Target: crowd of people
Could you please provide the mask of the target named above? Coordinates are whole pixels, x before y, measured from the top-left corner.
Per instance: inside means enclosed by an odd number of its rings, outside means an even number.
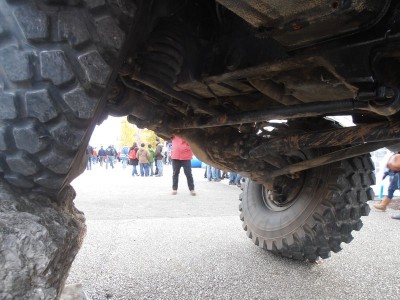
[[[92,169],[92,165],[95,164],[99,163],[100,166],[103,166],[105,163],[106,169],[108,169],[109,164],[111,168],[114,168],[115,161],[120,159],[119,158],[119,154],[116,150],[113,145],[109,145],[105,150],[102,145],[98,151],[97,148],[96,148],[89,145],[86,150],[87,161],[87,165],[86,170],[91,170]]]
[[[93,164],[99,164],[102,168],[105,164],[106,169],[115,167],[115,162],[121,162],[123,169],[127,168],[128,166],[132,166],[131,176],[136,176],[147,177],[151,176],[160,177],[164,175],[163,165],[172,165],[173,172],[172,181],[172,194],[177,194],[180,170],[182,168],[187,180],[187,184],[191,195],[196,195],[191,167],[191,162],[193,153],[188,143],[179,137],[173,136],[169,142],[163,143],[157,137],[155,141],[156,147],[154,148],[152,144],[138,143],[134,142],[131,147],[125,146],[121,147],[118,152],[113,145],[109,145],[104,149],[103,145],[98,149],[89,145],[86,150],[87,158],[87,170],[91,170]],[[204,177],[211,181],[220,181],[229,177],[229,185],[236,185],[241,187],[241,175],[234,173],[227,173],[206,164]]]
[[[157,138],[156,141],[156,149],[154,150],[151,144],[141,143],[139,147],[135,141],[129,149],[126,159],[130,166],[132,164],[132,169],[131,176],[140,176],[145,177],[152,176],[156,176],[158,177],[163,176],[163,166],[162,161],[163,157],[162,153],[163,145]]]
[[[109,167],[114,168],[115,161],[121,161],[124,169],[130,164],[132,167],[131,175],[146,177],[153,176],[160,177],[164,176],[163,165],[172,165],[173,172],[172,181],[172,194],[177,195],[178,188],[180,169],[182,169],[187,179],[188,188],[191,195],[196,195],[191,166],[191,162],[193,153],[188,143],[179,137],[174,136],[164,145],[157,137],[155,150],[151,144],[141,143],[139,146],[135,141],[131,147],[125,146],[118,151],[110,144],[105,150],[102,145],[99,150],[89,145],[86,150],[87,158],[87,170],[91,170],[93,164],[98,164],[102,167],[105,163],[105,169]],[[387,194],[380,203],[372,206],[379,211],[385,211],[392,200],[394,192],[400,188],[400,152],[392,156],[387,163],[387,171],[383,177],[390,176],[390,183]],[[217,168],[209,165],[205,165],[205,170],[204,177],[211,181],[218,182],[229,177],[229,185],[235,185],[242,188],[242,182],[244,179],[240,174],[223,172]],[[391,215],[393,219],[400,219],[400,214]]]
[[[209,182],[210,181],[218,182],[225,179],[229,179],[229,185],[235,185],[241,188],[241,184],[243,177],[239,174],[232,172],[224,172],[220,170],[219,169],[209,165],[205,165],[205,169],[204,178],[207,178]]]

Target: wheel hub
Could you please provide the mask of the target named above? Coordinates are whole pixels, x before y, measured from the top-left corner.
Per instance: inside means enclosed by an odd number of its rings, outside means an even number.
[[[287,209],[295,203],[297,198],[303,187],[305,182],[306,172],[308,171],[303,171],[295,174],[289,175],[284,175],[274,178],[272,184],[267,187],[263,186],[262,192],[262,196],[264,203],[270,210],[279,212]],[[307,159],[306,154],[302,152],[298,152],[292,156],[286,158],[289,163],[294,163],[302,161]]]

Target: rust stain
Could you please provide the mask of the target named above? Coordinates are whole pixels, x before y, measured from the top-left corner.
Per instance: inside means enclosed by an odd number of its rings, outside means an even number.
[[[218,119],[218,123],[221,124],[225,124],[228,120],[228,116],[225,114],[223,114],[219,116]]]

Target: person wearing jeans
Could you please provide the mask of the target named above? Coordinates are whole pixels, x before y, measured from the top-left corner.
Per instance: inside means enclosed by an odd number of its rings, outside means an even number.
[[[153,149],[151,144],[148,144],[149,158],[149,168],[150,176],[153,176],[154,174],[153,166],[155,159],[155,154],[154,149]]]
[[[145,148],[145,144],[143,142],[137,152],[137,156],[139,163],[140,169],[140,173],[142,177],[144,176],[148,177],[149,175],[149,156],[150,158],[149,151]]]
[[[180,169],[183,168],[185,176],[186,176],[187,180],[188,187],[191,195],[196,195],[194,188],[194,184],[191,167],[191,160],[193,156],[193,153],[188,143],[184,140],[178,137],[174,136],[172,138],[172,148],[171,157],[172,161],[173,175],[172,194],[175,195],[177,194],[179,177]]]
[[[132,166],[132,176],[136,176],[135,175],[139,176],[137,169],[138,161],[137,155],[136,154],[138,150],[137,144],[135,141],[130,149],[128,156],[130,161],[130,163]]]
[[[154,175],[158,177],[163,176],[163,156],[162,152],[163,148],[163,145],[157,137],[156,141],[157,145],[156,146],[155,154],[156,168],[156,173],[158,174]]]
[[[216,168],[211,166],[207,166],[207,175],[208,181],[217,181],[217,182],[221,181],[220,176],[220,170]]]
[[[129,147],[127,146],[125,146],[121,149],[120,154],[120,158],[122,162],[123,168],[124,169],[126,168],[128,161]]]
[[[110,145],[106,150],[106,169],[108,169],[108,163],[114,170],[114,161],[116,152],[115,151],[112,145]]]

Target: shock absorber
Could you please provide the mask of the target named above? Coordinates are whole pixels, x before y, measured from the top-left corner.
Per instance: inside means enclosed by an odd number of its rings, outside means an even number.
[[[184,35],[178,25],[166,21],[162,22],[155,28],[148,41],[144,51],[139,54],[136,61],[136,69],[142,78],[149,78],[153,81],[158,82],[170,87],[176,83],[182,67],[185,50],[184,45]]]

